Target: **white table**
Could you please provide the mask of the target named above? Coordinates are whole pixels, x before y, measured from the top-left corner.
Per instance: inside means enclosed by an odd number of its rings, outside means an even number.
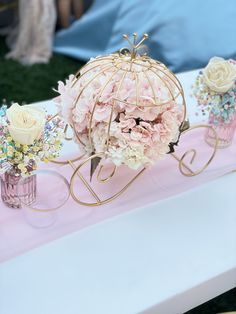
[[[0,265],[0,314],[134,314],[139,313],[172,314],[182,313],[236,286],[236,214],[235,197],[236,175],[231,174],[177,196],[135,210],[59,239]],[[185,89],[188,103],[194,102],[188,96],[189,87],[196,72],[190,72],[179,75]],[[195,121],[194,110],[189,110],[190,121]]]

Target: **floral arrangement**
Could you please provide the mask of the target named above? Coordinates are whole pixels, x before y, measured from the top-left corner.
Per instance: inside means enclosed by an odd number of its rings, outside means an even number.
[[[104,72],[104,63],[98,58],[90,61],[80,72],[80,77],[77,81],[72,74],[65,83],[59,82],[57,91],[59,95],[55,100],[59,110],[59,114],[73,127],[76,134],[75,139],[79,146],[81,151],[88,156],[102,152],[117,166],[123,164],[133,169],[137,169],[142,166],[146,167],[161,159],[170,151],[171,143],[178,141],[184,114],[184,109],[171,95],[176,94],[176,84],[166,75],[160,79],[150,70],[148,74],[148,79],[140,69],[141,60],[138,66],[134,64],[131,72],[127,71],[124,79],[124,71],[131,65],[124,61],[120,66],[121,70],[114,73],[115,66],[111,66]],[[137,87],[136,73],[138,77],[138,92]],[[87,84],[91,79],[91,84]],[[155,106],[155,101],[159,104]]]
[[[26,176],[36,169],[36,163],[40,161],[47,162],[58,157],[61,146],[61,141],[64,125],[60,118],[54,118],[50,115],[47,115],[45,111],[32,105],[21,106],[14,102],[8,110],[5,103],[0,109],[0,173],[2,174],[14,168],[17,175]]]
[[[203,115],[206,115],[207,112],[210,113],[209,118],[209,122],[214,124],[225,123],[229,123],[234,114],[236,110],[236,62],[233,60],[224,60],[223,58],[215,57],[210,60],[208,64],[204,70],[199,72],[199,74],[196,79],[194,88],[193,93],[197,100]]]

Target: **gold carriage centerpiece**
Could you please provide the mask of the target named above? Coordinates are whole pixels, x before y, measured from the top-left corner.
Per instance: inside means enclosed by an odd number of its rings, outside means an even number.
[[[120,195],[149,167],[170,154],[178,161],[180,172],[187,176],[193,176],[203,171],[214,157],[217,145],[217,136],[213,129],[216,140],[216,144],[208,162],[195,171],[184,161],[187,155],[192,154],[191,164],[196,156],[196,150],[192,149],[185,152],[180,158],[174,152],[182,134],[190,130],[188,121],[186,117],[186,106],[183,89],[177,77],[162,63],[140,53],[143,48],[143,43],[149,36],[145,34],[140,42],[136,43],[137,36],[134,32],[132,43],[127,35],[123,35],[124,39],[128,41],[130,48],[125,47],[118,52],[106,56],[102,56],[92,59],[64,84],[60,83],[58,88],[59,96],[56,100],[60,110],[59,114],[65,119],[68,124],[65,130],[65,138],[69,139],[66,133],[69,125],[73,130],[73,139],[78,144],[81,154],[77,158],[56,163],[68,163],[74,170],[70,182],[71,195],[79,204],[91,206],[101,205],[111,201]],[[79,193],[82,185],[94,200],[84,199]],[[97,193],[100,185],[104,191],[108,191],[108,195],[100,197]],[[116,181],[119,176],[122,184],[118,186]],[[106,183],[110,183],[111,188],[107,189]],[[209,126],[200,125],[199,127],[209,128]]]

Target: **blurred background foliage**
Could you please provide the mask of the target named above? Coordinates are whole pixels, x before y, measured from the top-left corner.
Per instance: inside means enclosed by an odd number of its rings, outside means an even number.
[[[81,63],[77,60],[72,59],[61,55],[53,55],[53,56],[48,64],[39,64],[31,66],[24,66],[15,61],[5,59],[4,57],[8,50],[5,44],[4,37],[0,37],[0,100],[5,99],[9,102],[13,101],[21,103],[24,102],[29,103],[48,99],[56,96],[56,93],[52,89],[57,87],[57,81],[65,79],[69,74],[73,74],[81,67]]]

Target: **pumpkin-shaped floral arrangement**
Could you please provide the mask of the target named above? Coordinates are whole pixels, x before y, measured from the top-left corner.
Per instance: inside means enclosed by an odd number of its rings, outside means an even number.
[[[58,106],[59,113],[72,127],[75,134],[74,138],[83,153],[88,156],[104,152],[104,157],[111,160],[116,166],[125,165],[133,169],[149,166],[161,159],[168,153],[173,151],[173,145],[177,143],[185,120],[186,110],[182,87],[174,74],[163,64],[145,55],[139,55],[138,50],[147,37],[146,33],[140,42],[136,45],[136,34],[134,34],[134,42],[131,50],[125,49],[113,54],[92,59],[75,75],[70,75],[65,84],[59,81],[58,90],[59,95],[55,100]],[[125,39],[129,40],[128,36],[124,35]]]

